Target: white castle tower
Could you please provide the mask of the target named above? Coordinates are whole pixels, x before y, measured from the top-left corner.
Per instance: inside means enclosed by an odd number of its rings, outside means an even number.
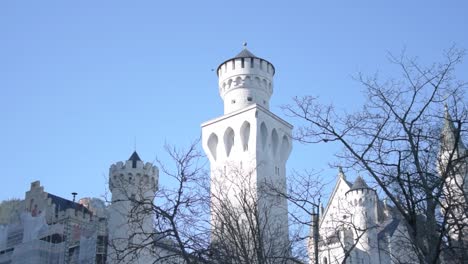
[[[202,138],[204,150],[209,158],[211,167],[211,182],[212,242],[217,243],[222,236],[224,242],[232,240],[248,240],[250,247],[259,247],[254,242],[260,238],[263,249],[269,249],[261,254],[283,256],[289,253],[287,200],[278,194],[286,192],[286,171],[285,166],[291,150],[291,125],[269,111],[269,101],[273,91],[273,77],[276,71],[271,63],[254,55],[245,48],[238,55],[222,63],[217,70],[219,81],[219,93],[224,102],[224,116],[202,123]]]
[[[152,241],[153,227],[153,216],[151,208],[158,186],[158,180],[159,174],[158,169],[149,162],[145,164],[141,160],[135,151],[126,162],[119,162],[110,166],[109,177],[109,188],[112,194],[112,199],[109,209],[108,229],[109,233],[109,241],[107,263],[152,263],[151,253],[148,248],[151,248]],[[140,245],[145,245],[144,249]]]
[[[378,198],[375,190],[370,188],[359,175],[350,190],[346,194],[347,203],[352,206],[351,213],[353,228],[354,242],[356,245],[353,251],[353,256],[357,263],[369,264],[374,263],[379,263],[379,258],[377,228],[378,219],[377,204]]]

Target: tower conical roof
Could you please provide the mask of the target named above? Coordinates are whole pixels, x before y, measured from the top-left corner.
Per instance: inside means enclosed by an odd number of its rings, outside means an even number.
[[[128,160],[136,162],[134,161],[141,161],[141,160],[137,152],[135,151],[134,151]]]
[[[256,56],[246,48],[244,48],[241,52],[237,54],[234,58],[257,58],[257,56]]]
[[[370,189],[369,187],[361,176],[358,176],[355,181],[353,185],[349,191],[360,189]]]
[[[259,57],[255,55],[244,46],[244,48],[235,56],[227,60],[226,60],[218,66],[217,71],[218,72],[221,66],[230,61],[235,59],[246,58],[250,58],[259,59],[266,62],[271,65],[271,66],[273,69],[273,76],[275,72],[275,70],[274,65],[270,62],[269,61]]]
[[[132,168],[137,168],[137,162],[142,160],[140,158],[136,151],[134,151],[131,156],[130,155],[129,161],[132,161]]]
[[[443,147],[450,149],[453,149],[454,145],[456,142],[458,136],[458,150],[465,150],[465,147],[461,138],[460,133],[458,133],[457,129],[454,124],[451,116],[448,110],[448,106],[445,106],[444,122],[444,126],[441,133],[441,139]]]

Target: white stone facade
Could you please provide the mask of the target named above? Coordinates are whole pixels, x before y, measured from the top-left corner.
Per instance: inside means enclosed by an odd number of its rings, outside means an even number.
[[[346,257],[346,263],[370,264],[375,263],[397,263],[401,261],[405,263],[417,263],[416,255],[411,250],[408,241],[408,234],[404,223],[397,212],[384,201],[379,200],[376,192],[366,184],[362,178],[358,177],[354,183],[347,181],[344,173],[340,171],[338,179],[327,206],[320,216],[318,232],[319,232],[319,264],[341,263]],[[308,246],[310,259],[309,263],[314,264],[315,243],[312,229]]]
[[[254,224],[261,226],[255,228],[263,230],[264,242],[269,243],[269,248],[274,248],[271,253],[285,255],[289,248],[287,202],[285,198],[272,194],[275,192],[286,193],[286,163],[292,148],[291,141],[291,134],[292,126],[269,111],[269,100],[273,92],[272,87],[274,71],[272,64],[251,54],[248,50],[244,49],[239,55],[221,64],[218,69],[220,95],[224,102],[224,116],[202,123],[202,141],[203,147],[210,161],[211,171],[211,203],[213,234],[218,232],[218,236],[228,236],[223,231],[227,220],[224,214],[229,211],[239,212],[239,217],[244,218],[246,222],[256,214],[261,218]],[[254,205],[256,211],[244,212],[247,204]],[[216,240],[216,235],[211,239]],[[267,239],[272,237],[276,239]]]
[[[111,264],[118,263],[150,263],[155,259],[151,252],[151,247],[140,249],[141,245],[147,244],[147,241],[152,241],[152,235],[154,232],[152,207],[158,186],[159,170],[152,164],[142,162],[135,151],[128,161],[116,163],[110,167],[109,178],[109,188],[112,194],[112,198],[111,203],[108,209],[109,214],[108,223],[109,236],[107,263]]]

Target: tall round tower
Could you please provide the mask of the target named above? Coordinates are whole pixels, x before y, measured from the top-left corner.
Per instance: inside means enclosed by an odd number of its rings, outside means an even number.
[[[108,210],[109,214],[108,225],[109,235],[108,258],[108,263],[151,263],[151,255],[149,251],[144,251],[132,252],[144,241],[148,242],[153,231],[153,216],[151,208],[158,186],[158,182],[159,172],[156,166],[148,162],[145,164],[135,151],[128,160],[111,165],[109,172],[109,188],[112,194],[112,199]]]
[[[211,175],[211,183],[210,190],[212,199],[211,203],[212,237],[213,244],[223,243],[229,248],[228,252],[235,252],[236,237],[250,237],[249,241],[260,245],[246,245],[251,256],[257,255],[256,248],[261,245],[266,250],[265,254],[272,258],[282,259],[289,254],[289,244],[287,200],[280,193],[286,193],[286,164],[292,148],[291,139],[292,126],[269,110],[269,101],[273,91],[273,78],[275,70],[271,63],[254,55],[244,47],[242,51],[234,57],[221,63],[217,70],[220,95],[224,102],[224,115],[206,122],[202,124],[202,137],[203,147],[210,161]],[[240,227],[235,230],[227,230],[229,226]],[[262,236],[262,241],[255,240],[254,236]]]
[[[354,230],[353,231],[354,235],[358,234],[354,241],[357,250],[354,255],[357,259],[357,263],[379,263],[378,254],[377,227],[377,195],[375,190],[370,188],[362,178],[358,176],[352,187],[346,194],[346,198],[351,207],[351,219]]]
[[[269,110],[269,101],[273,91],[273,77],[275,73],[275,67],[268,61],[258,57],[253,54],[246,48],[244,43],[244,49],[234,57],[225,61],[219,65],[217,71],[220,97],[224,100],[224,115],[252,104],[257,104]]]

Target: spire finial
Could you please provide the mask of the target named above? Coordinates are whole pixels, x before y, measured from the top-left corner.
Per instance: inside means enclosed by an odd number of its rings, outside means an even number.
[[[451,117],[448,109],[448,105],[446,101],[444,104],[444,115],[446,120],[450,121]]]
[[[342,166],[338,166],[339,173],[338,174],[340,178],[346,179],[346,177],[343,171],[343,170]]]
[[[134,150],[136,153],[136,146],[137,142],[136,144],[137,140],[136,136],[134,136]]]
[[[245,50],[247,46],[247,42],[245,41],[244,40],[243,45],[243,46]]]

